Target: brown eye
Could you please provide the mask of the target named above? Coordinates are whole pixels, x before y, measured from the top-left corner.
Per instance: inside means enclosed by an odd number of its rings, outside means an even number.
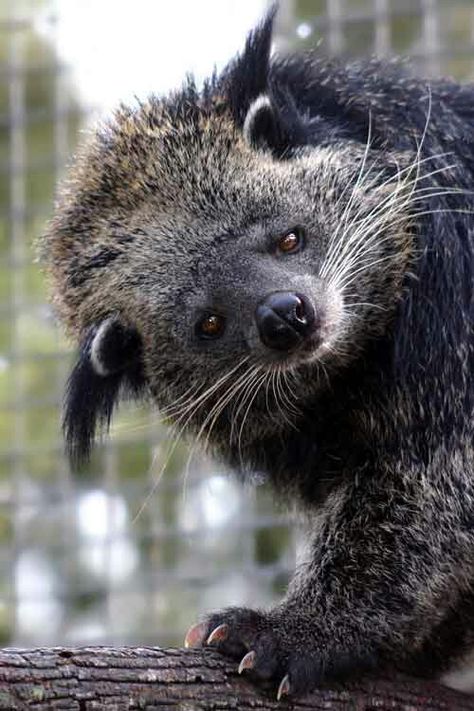
[[[279,239],[277,244],[279,252],[286,254],[296,253],[300,250],[303,245],[303,235],[301,229],[294,229],[289,232],[283,236]]]
[[[216,314],[210,314],[205,316],[202,320],[198,322],[196,329],[198,336],[202,338],[214,339],[219,337],[224,333],[225,321],[223,317]]]

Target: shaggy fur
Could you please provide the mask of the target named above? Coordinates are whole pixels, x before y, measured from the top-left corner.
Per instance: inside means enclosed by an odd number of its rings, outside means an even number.
[[[97,422],[108,421],[122,384],[153,398],[168,415],[239,469],[266,471],[280,497],[299,502],[310,520],[306,557],[282,602],[270,610],[228,609],[208,616],[188,637],[189,644],[204,644],[208,637],[224,653],[239,657],[254,650],[243,665],[254,678],[282,680],[279,695],[306,692],[322,680],[389,666],[436,678],[459,662],[474,643],[473,317],[474,221],[472,213],[474,88],[447,81],[426,81],[412,77],[398,62],[342,64],[309,54],[270,59],[271,16],[249,36],[244,52],[199,92],[192,82],[167,98],[153,98],[136,108],[122,108],[86,145],[65,185],[43,247],[58,315],[81,346],[79,361],[69,383],[64,427],[70,452],[77,460],[88,453]],[[288,353],[274,352],[262,343],[255,321],[256,308],[269,293],[290,291],[306,295],[318,314],[319,341]],[[201,319],[216,312],[226,323],[219,338],[202,338]],[[301,248],[289,255],[278,250],[281,236],[296,228],[305,234]]]

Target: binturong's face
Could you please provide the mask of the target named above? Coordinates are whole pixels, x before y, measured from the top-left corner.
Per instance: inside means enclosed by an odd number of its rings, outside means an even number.
[[[165,100],[152,99],[135,110],[122,109],[111,123],[95,135],[79,160],[65,187],[43,248],[58,312],[80,344],[80,356],[68,385],[65,420],[70,455],[77,460],[88,454],[98,420],[109,420],[115,401],[123,387],[151,395],[166,415],[223,450],[237,440],[253,439],[285,427],[297,418],[299,404],[313,400],[335,372],[350,367],[363,351],[368,340],[383,333],[394,309],[409,255],[409,226],[405,218],[413,175],[364,144],[338,139],[327,145],[281,145],[285,136],[275,103],[263,93],[236,110],[224,95],[238,64],[202,95],[191,86]],[[264,38],[254,32],[246,49]]]

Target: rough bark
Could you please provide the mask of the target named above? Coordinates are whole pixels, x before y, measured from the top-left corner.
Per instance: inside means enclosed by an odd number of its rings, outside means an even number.
[[[456,693],[432,683],[402,678],[396,679],[363,680],[341,686],[333,685],[322,688],[302,700],[275,702],[275,689],[257,690],[247,679],[237,676],[236,665],[209,651],[183,650],[134,647],[116,648],[101,647],[65,648],[56,647],[33,649],[7,649],[0,651],[0,709],[25,711],[32,708],[38,711],[60,710],[89,711],[102,709],[111,710],[207,711],[291,710],[360,711],[400,710],[405,711],[474,711],[474,698]]]

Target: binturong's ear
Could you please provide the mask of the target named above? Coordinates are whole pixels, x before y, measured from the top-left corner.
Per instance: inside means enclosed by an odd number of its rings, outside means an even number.
[[[256,149],[266,149],[272,152],[277,158],[284,158],[290,150],[308,143],[308,130],[302,118],[299,114],[292,97],[287,91],[278,90],[274,86],[272,93],[262,94],[250,105],[243,126],[243,135],[247,142]]]
[[[142,341],[137,331],[121,323],[117,317],[111,317],[89,328],[81,344],[78,359],[72,371],[67,384],[64,403],[63,424],[67,453],[73,466],[77,466],[86,461],[89,457],[98,426],[109,426],[114,407],[118,401],[120,395],[124,390],[137,397],[141,393],[145,385],[142,363]]]
[[[268,95],[262,94],[251,105],[246,116],[243,127],[243,135],[247,142],[254,147],[258,147],[273,146],[281,142],[280,129],[279,121]]]
[[[304,145],[308,142],[308,132],[306,124],[299,112],[288,87],[279,86],[274,76],[271,63],[271,49],[273,26],[277,8],[275,3],[261,23],[248,36],[243,52],[229,67],[225,74],[226,88],[230,108],[236,125],[241,128],[247,141],[253,148],[270,150],[276,157],[282,158],[293,148]]]

